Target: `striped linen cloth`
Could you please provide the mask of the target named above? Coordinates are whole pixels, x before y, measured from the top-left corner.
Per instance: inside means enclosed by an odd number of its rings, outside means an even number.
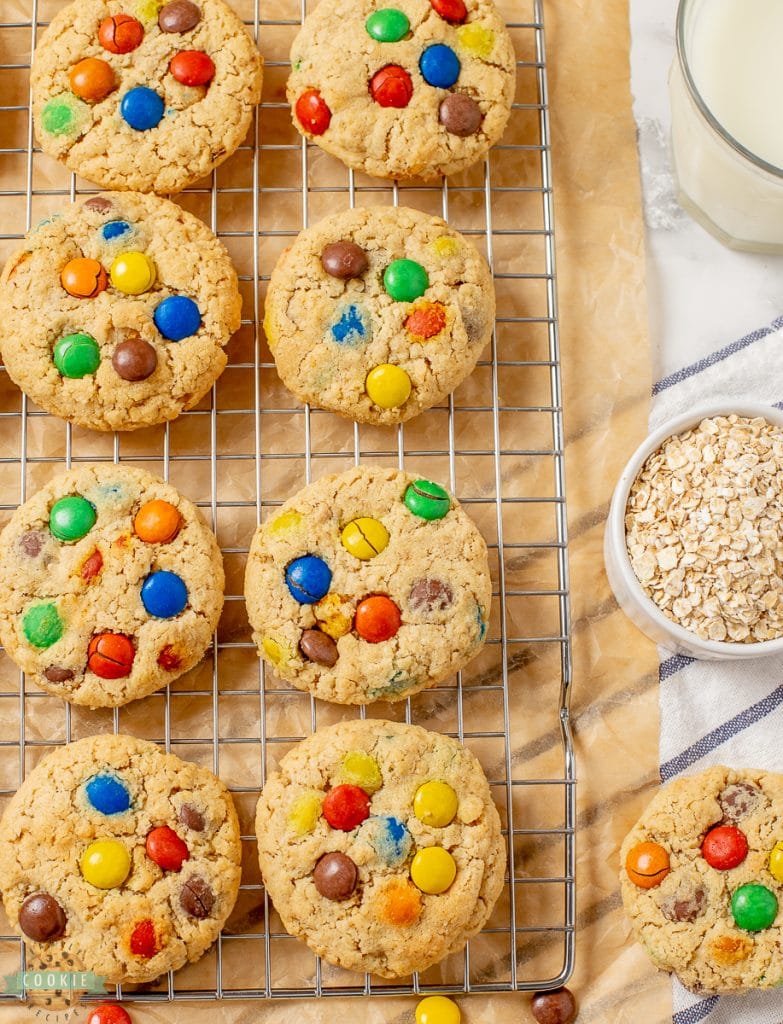
[[[677,204],[668,145],[669,123],[666,76],[674,53],[674,29],[677,0],[631,0],[632,53],[631,61],[634,110],[638,126],[648,244],[648,277],[652,348],[655,370],[650,427],[707,401],[744,399],[783,405],[783,258],[736,253],[722,247],[687,217]],[[721,763],[783,771],[783,658],[750,660],[735,664],[696,661],[660,650],[660,771],[662,782]],[[783,1020],[783,990],[757,993],[742,997],[698,997],[673,980],[673,1024],[781,1024]]]

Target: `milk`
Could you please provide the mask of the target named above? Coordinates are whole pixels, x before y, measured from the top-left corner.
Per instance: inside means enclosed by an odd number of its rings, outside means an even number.
[[[681,204],[706,228],[727,245],[744,249],[783,252],[783,169],[783,82],[783,0],[681,0],[678,22],[682,42],[679,61],[676,57],[670,73],[673,154]],[[715,126],[701,109],[693,89],[723,131]],[[743,154],[732,142],[732,137],[753,155]],[[774,165],[766,169],[758,160]]]

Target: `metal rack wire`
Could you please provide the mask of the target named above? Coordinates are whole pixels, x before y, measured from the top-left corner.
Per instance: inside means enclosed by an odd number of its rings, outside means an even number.
[[[130,435],[99,436],[61,423],[37,409],[0,372],[0,477],[4,518],[62,464],[104,460],[140,463],[170,479],[201,506],[217,531],[227,568],[227,604],[209,658],[168,690],[109,713],[72,708],[29,685],[6,657],[0,664],[0,800],[5,801],[50,746],[104,730],[131,731],[210,767],[228,782],[239,807],[245,850],[240,902],[215,947],[198,963],[147,987],[117,988],[116,997],[149,1000],[517,991],[556,988],[569,978],[574,964],[575,886],[575,767],[568,712],[571,660],[561,380],[558,333],[550,137],[542,0],[518,0],[506,15],[517,52],[519,87],[508,132],[484,165],[437,186],[399,186],[356,175],[297,137],[282,98],[289,45],[305,14],[306,0],[279,0],[268,17],[259,0],[235,3],[266,57],[265,97],[246,145],[205,184],[183,193],[179,201],[202,217],[233,253],[244,296],[244,325],[229,347],[229,365],[205,402],[170,425]],[[418,977],[393,983],[332,969],[287,935],[260,885],[251,814],[266,773],[294,742],[318,726],[356,714],[396,718],[449,732],[474,750],[485,767],[504,821],[509,850],[509,878],[489,925],[460,955]],[[457,679],[397,704],[351,710],[325,705],[283,684],[256,659],[242,603],[242,567],[253,529],[302,483],[361,461],[401,466],[447,482],[482,528],[494,560],[492,626],[485,651]],[[394,431],[359,426],[295,403],[278,382],[261,327],[263,292],[279,250],[305,225],[340,207],[390,202],[439,213],[486,251],[498,291],[498,317],[491,350],[447,404]],[[57,167],[34,147],[27,75],[37,37],[59,5],[55,0],[3,0],[0,25],[0,253],[5,258],[37,218],[94,188]],[[24,966],[24,948],[0,918],[0,974]]]

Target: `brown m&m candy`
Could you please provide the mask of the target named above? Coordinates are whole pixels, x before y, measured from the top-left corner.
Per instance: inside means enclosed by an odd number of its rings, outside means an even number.
[[[198,6],[190,0],[172,0],[172,2],[165,4],[161,9],[158,16],[158,25],[161,31],[169,33],[184,33],[194,28],[199,22],[201,18],[201,12]]]
[[[72,258],[61,271],[61,284],[69,295],[79,298],[93,298],[108,287],[108,277],[104,268],[97,260],[81,257]]]
[[[576,1019],[576,1002],[574,996],[568,988],[564,987],[550,992],[537,993],[533,998],[531,1005],[531,1011],[534,1018],[539,1024],[570,1024]]]
[[[123,54],[133,51],[140,45],[144,35],[144,28],[138,20],[127,14],[119,14],[112,17],[108,17],[102,20],[98,29],[98,40],[104,49],[115,54]]]
[[[302,634],[299,644],[302,654],[310,661],[328,667],[333,667],[337,662],[339,654],[335,641],[329,636],[320,630],[314,629],[305,629]]]
[[[462,137],[467,137],[478,131],[482,121],[482,113],[476,101],[463,93],[452,93],[445,97],[439,108],[439,120],[449,133]]]
[[[85,209],[93,210],[99,213],[105,213],[109,211],[113,205],[110,200],[100,196],[95,196],[84,202],[83,207]]]
[[[191,917],[200,920],[207,918],[211,913],[215,903],[215,895],[208,883],[201,876],[194,876],[186,880],[181,890],[179,899],[182,909]]]
[[[365,251],[357,244],[347,240],[341,240],[325,245],[321,255],[321,261],[324,271],[331,276],[340,279],[351,279],[361,276],[368,268],[368,260]]]
[[[410,591],[409,600],[413,612],[426,612],[443,611],[453,603],[453,591],[449,584],[435,577],[425,577],[415,581]]]
[[[200,832],[204,830],[205,826],[205,820],[203,815],[194,805],[187,803],[182,806],[179,812],[179,821],[188,828],[194,831]]]
[[[37,557],[43,547],[44,539],[44,535],[41,531],[31,530],[20,536],[19,545],[23,552],[29,557]]]
[[[630,880],[639,887],[645,889],[650,889],[660,884],[669,872],[670,868],[669,854],[660,844],[648,841],[636,845],[628,853],[625,864],[626,870]]]
[[[740,781],[726,787],[719,796],[718,800],[726,822],[731,823],[736,823],[740,821],[754,810],[760,801],[762,794],[758,787],[745,781]]]
[[[85,58],[73,66],[69,73],[69,82],[72,92],[77,96],[87,101],[98,102],[107,96],[116,86],[113,68],[106,61],[96,58]]]
[[[334,852],[326,854],[319,859],[313,873],[314,884],[318,892],[326,898],[335,901],[341,901],[350,897],[355,890],[358,876],[356,865],[348,856],[340,852]]]
[[[19,913],[19,926],[26,936],[38,942],[48,942],[61,938],[65,933],[67,918],[63,909],[56,899],[47,893],[39,892],[28,896],[22,904]]]
[[[128,337],[115,347],[112,357],[112,365],[115,371],[121,379],[134,382],[146,379],[154,372],[157,366],[157,354],[155,348],[135,332],[131,332]]]
[[[60,683],[69,681],[74,678],[74,671],[63,667],[54,665],[45,669],[43,674],[50,682]]]

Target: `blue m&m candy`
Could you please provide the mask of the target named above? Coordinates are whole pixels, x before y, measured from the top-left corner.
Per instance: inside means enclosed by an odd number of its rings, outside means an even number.
[[[420,71],[425,81],[430,85],[437,88],[449,88],[457,82],[460,71],[460,62],[456,54],[449,46],[442,44],[435,44],[428,47],[422,54],[419,64]]]
[[[195,301],[185,296],[176,295],[168,297],[158,304],[153,313],[153,319],[157,328],[164,337],[173,341],[179,341],[196,333],[201,325],[201,315]]]
[[[285,578],[289,590],[294,599],[301,604],[311,604],[315,603],[325,596],[329,589],[332,577],[331,571],[324,561],[316,556],[307,555],[296,559],[290,563],[286,569]]]
[[[94,809],[105,815],[110,815],[122,813],[128,810],[131,803],[129,791],[121,781],[111,774],[102,773],[94,776],[87,782],[85,789],[87,799]]]
[[[103,238],[108,241],[121,236],[130,230],[130,224],[125,221],[119,220],[109,222],[104,225],[101,230]]]
[[[143,583],[141,590],[141,599],[146,610],[150,615],[160,618],[170,618],[176,616],[186,607],[188,599],[187,587],[183,581],[177,574],[164,570],[160,570],[150,574]]]
[[[151,129],[158,125],[164,114],[164,102],[161,96],[153,90],[144,86],[139,86],[128,91],[123,97],[120,104],[120,111],[121,115],[128,125],[135,130],[141,131]]]

